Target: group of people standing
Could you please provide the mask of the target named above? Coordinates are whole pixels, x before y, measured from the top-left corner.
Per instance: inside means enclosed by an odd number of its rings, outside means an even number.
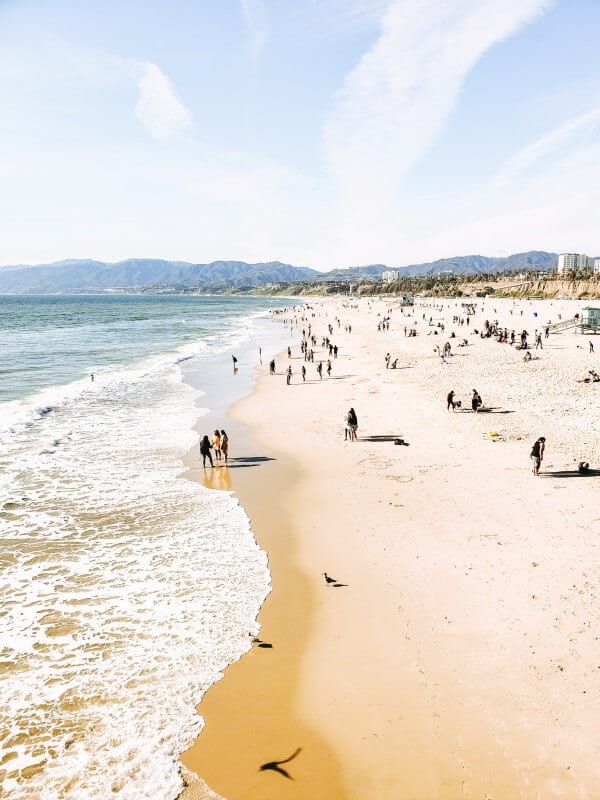
[[[208,435],[204,435],[200,443],[200,450],[203,460],[203,467],[206,468],[206,461],[208,457],[211,468],[215,466],[212,455],[211,450],[214,450],[215,460],[218,462],[224,461],[224,466],[228,466],[228,454],[229,438],[224,429],[220,431],[216,428],[212,441],[210,439]]]

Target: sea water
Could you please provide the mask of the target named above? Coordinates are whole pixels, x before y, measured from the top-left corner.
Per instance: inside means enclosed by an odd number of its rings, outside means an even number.
[[[248,632],[255,630],[255,617],[270,585],[266,557],[255,542],[248,520],[233,494],[211,491],[182,477],[184,453],[198,440],[193,428],[201,413],[202,391],[187,384],[183,370],[191,362],[210,378],[210,363],[252,339],[256,316],[286,302],[267,298],[151,297],[105,297],[0,298],[0,783],[2,796],[19,800],[94,800],[104,798],[172,800],[182,788],[178,757],[199,732],[202,724],[194,706],[224,668],[248,649]]]

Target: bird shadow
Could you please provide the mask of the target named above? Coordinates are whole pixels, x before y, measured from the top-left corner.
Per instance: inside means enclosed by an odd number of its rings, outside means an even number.
[[[256,637],[255,636],[252,640],[252,645],[260,648],[267,649],[273,649],[273,644],[263,641]]]
[[[259,771],[272,771],[281,775],[289,780],[293,780],[293,779],[289,772],[280,765],[288,763],[298,756],[302,749],[303,748],[298,748],[292,755],[285,759],[277,761],[267,762],[263,764],[259,767]]]

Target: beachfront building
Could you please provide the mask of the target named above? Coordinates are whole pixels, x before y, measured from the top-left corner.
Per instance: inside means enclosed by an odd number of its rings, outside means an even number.
[[[387,283],[390,283],[399,280],[399,270],[387,270],[382,273],[382,280]]]
[[[594,274],[600,274],[600,258],[596,258],[594,259],[594,263],[593,270]]]
[[[564,253],[559,255],[557,268],[558,274],[563,274],[571,272],[577,272],[586,270],[588,268],[589,258],[586,254]]]

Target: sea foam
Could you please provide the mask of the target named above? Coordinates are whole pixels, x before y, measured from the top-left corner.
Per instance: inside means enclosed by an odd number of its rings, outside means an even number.
[[[3,623],[0,644],[0,777],[6,797],[16,800],[73,800],[110,798],[172,800],[182,787],[177,758],[199,732],[202,724],[194,706],[224,668],[247,649],[259,607],[270,587],[266,557],[255,542],[246,516],[231,493],[213,492],[182,477],[182,456],[197,439],[193,431],[201,394],[182,382],[179,360],[200,354],[206,343],[98,374],[95,381],[83,380],[49,389],[23,402],[5,403],[0,416],[0,532],[4,545],[1,561]],[[211,345],[211,353],[240,345],[250,332],[250,321]]]

